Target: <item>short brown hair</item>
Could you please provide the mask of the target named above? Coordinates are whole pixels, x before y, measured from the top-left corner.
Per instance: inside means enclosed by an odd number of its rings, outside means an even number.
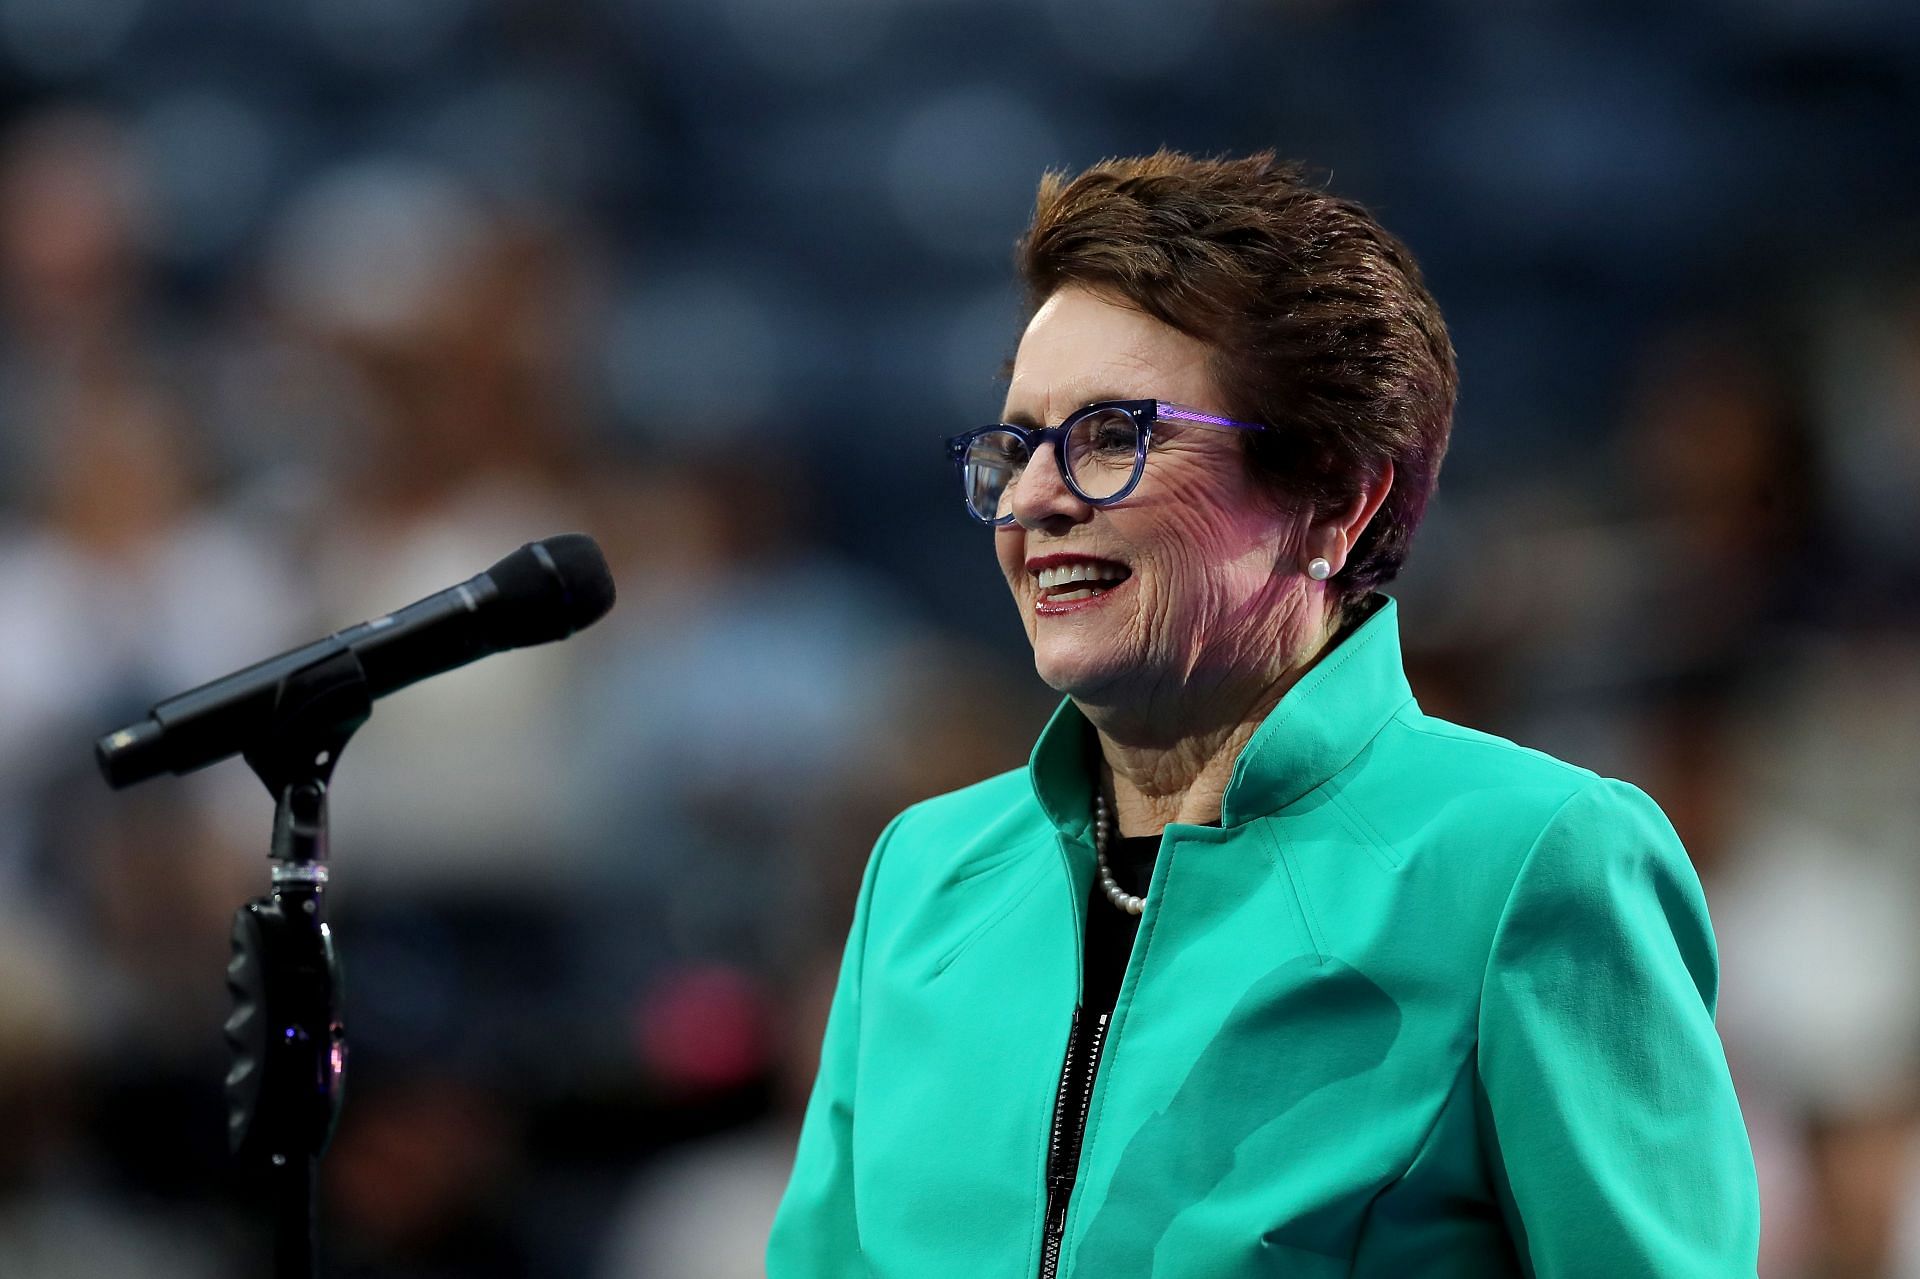
[[[1282,428],[1249,437],[1248,465],[1278,493],[1322,510],[1344,505],[1384,461],[1395,466],[1393,487],[1334,583],[1340,610],[1397,574],[1433,489],[1448,440],[1457,384],[1454,354],[1442,317],[1410,253],[1360,205],[1328,194],[1268,151],[1240,159],[1198,159],[1163,149],[1149,157],[1108,160],[1076,176],[1048,172],[1040,184],[1033,221],[1016,256],[1032,309],[1065,286],[1078,285],[1124,302],[1211,347],[1211,373],[1227,414]]]

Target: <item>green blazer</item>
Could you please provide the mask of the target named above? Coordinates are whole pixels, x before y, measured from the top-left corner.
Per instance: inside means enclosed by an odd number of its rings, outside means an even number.
[[[1237,760],[1217,827],[1168,826],[1088,1109],[1057,1274],[1085,1279],[1492,1279],[1513,1275],[1724,1279],[1755,1274],[1759,1205],[1752,1154],[1714,1025],[1718,961],[1700,886],[1670,823],[1640,789],[1420,712],[1403,674],[1394,601],[1387,600],[1287,692]],[[1080,986],[1082,917],[1095,862],[1089,825],[1095,750],[1089,725],[1068,702],[1045,728],[1027,767],[909,808],[882,834],[865,875],[793,1171],[768,1247],[770,1278],[1013,1279],[1041,1272],[1051,1111]]]

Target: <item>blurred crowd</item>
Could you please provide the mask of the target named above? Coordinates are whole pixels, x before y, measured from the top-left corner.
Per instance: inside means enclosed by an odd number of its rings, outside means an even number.
[[[984,537],[964,516],[937,442],[994,414],[1019,318],[1009,257],[1040,171],[1170,144],[1204,152],[1272,147],[1320,164],[1413,244],[1454,327],[1465,385],[1452,456],[1398,594],[1415,690],[1428,710],[1643,784],[1674,819],[1705,881],[1724,963],[1720,1019],[1763,1177],[1765,1279],[1920,1277],[1920,291],[1920,16],[1900,2],[1643,5],[1071,0],[600,0],[560,7],[525,0],[0,0],[0,1277],[210,1279],[265,1273],[267,1214],[226,1160],[222,1093],[228,917],[265,886],[271,799],[239,761],[113,795],[94,772],[90,742],[167,695],[465,578],[529,539],[580,529],[605,547],[621,596],[613,615],[568,643],[489,659],[381,702],[335,776],[332,912],[347,971],[350,1098],[322,1179],[327,1273],[364,1279],[720,1279],[759,1273],[860,868],[883,821],[905,804],[1021,763],[1053,700],[1034,678]]]

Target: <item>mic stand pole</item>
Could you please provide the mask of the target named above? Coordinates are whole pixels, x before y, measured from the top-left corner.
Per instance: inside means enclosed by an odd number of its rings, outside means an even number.
[[[340,1115],[347,1043],[339,1009],[341,970],[324,911],[328,847],[328,785],[343,746],[371,712],[371,695],[358,659],[349,649],[295,672],[280,683],[270,729],[243,755],[275,799],[270,892],[235,911],[227,978],[234,1008],[224,1027],[233,1062],[226,1080],[229,1144],[244,1167],[263,1175],[274,1212],[274,1279],[314,1279],[317,1273],[316,1186],[319,1164]]]

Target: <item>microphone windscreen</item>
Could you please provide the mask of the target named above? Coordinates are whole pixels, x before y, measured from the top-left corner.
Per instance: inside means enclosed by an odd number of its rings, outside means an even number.
[[[603,554],[593,539],[583,534],[568,533],[533,542],[508,555],[486,571],[500,595],[486,606],[490,633],[501,648],[516,648],[562,639],[595,622],[610,610],[616,597],[613,579]]]

